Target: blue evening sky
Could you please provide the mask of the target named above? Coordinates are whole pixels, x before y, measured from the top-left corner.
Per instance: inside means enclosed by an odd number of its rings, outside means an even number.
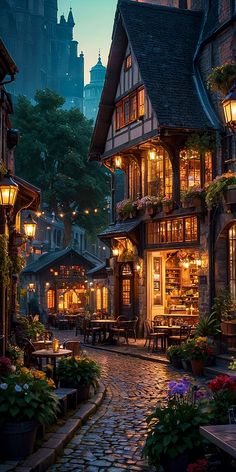
[[[101,52],[102,61],[105,66],[107,63],[107,59],[111,42],[111,36],[117,1],[118,0],[58,0],[58,19],[64,12],[66,19],[71,5],[76,25],[74,31],[74,37],[79,43],[79,51],[83,50],[85,57],[85,83],[89,83],[89,71],[93,65],[97,63],[99,47]]]

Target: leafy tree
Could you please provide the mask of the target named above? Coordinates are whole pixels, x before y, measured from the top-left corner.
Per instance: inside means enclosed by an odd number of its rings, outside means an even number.
[[[15,120],[14,125],[19,129],[22,136],[16,151],[16,174],[41,188],[43,199],[56,214],[63,214],[65,233],[64,246],[69,245],[71,238],[71,229],[73,221],[81,225],[94,235],[107,222],[106,201],[109,179],[106,171],[95,162],[88,162],[88,149],[92,132],[92,125],[77,108],[69,110],[63,110],[64,99],[54,92],[47,89],[41,91],[37,91],[35,97],[35,104],[31,103],[25,96],[19,96],[15,109]],[[85,211],[89,208],[89,216]]]

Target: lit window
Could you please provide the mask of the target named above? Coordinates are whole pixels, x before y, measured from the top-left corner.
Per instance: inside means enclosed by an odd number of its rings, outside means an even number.
[[[122,280],[122,304],[128,306],[126,305],[131,305],[131,283],[130,279],[124,279],[126,280]]]
[[[206,152],[204,156],[204,177],[205,175],[204,181],[205,185],[208,185],[212,180],[212,153],[210,152]]]
[[[139,88],[134,92],[123,99],[116,104],[116,131],[134,121],[138,120],[142,116],[143,116],[145,111],[144,108],[144,104],[145,96],[143,88]]]
[[[55,307],[55,291],[51,289],[49,291],[48,289],[47,296],[47,305],[48,309],[54,309]]]
[[[200,154],[196,151],[184,150],[180,152],[180,190],[185,191],[192,187],[201,187],[201,163]]]
[[[235,301],[236,299],[236,224],[234,224],[229,230],[229,279],[230,291],[232,296]]]
[[[124,65],[125,71],[129,70],[132,66],[132,57],[130,53],[126,58],[125,60],[125,64]]]
[[[159,147],[156,150],[156,156],[155,160],[148,159],[148,195],[156,195],[172,197],[172,165],[167,152],[163,148]]]
[[[187,217],[185,218],[178,218],[169,220],[157,221],[147,223],[147,245],[159,245],[176,243],[191,242],[198,242],[198,221],[197,217]]]
[[[107,287],[103,287],[102,291],[103,293],[103,310],[107,312],[108,310],[108,289]]]
[[[96,292],[96,308],[97,310],[101,310],[102,308],[102,299],[101,288],[98,288]]]

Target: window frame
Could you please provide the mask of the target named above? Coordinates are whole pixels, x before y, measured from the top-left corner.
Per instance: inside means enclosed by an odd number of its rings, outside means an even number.
[[[131,53],[127,55],[124,61],[124,71],[126,72],[132,68],[132,57]]]
[[[115,130],[118,131],[121,129],[138,120],[145,115],[145,95],[144,86],[140,86],[134,91],[128,94],[123,98],[116,103],[115,108]],[[140,95],[143,90],[143,99],[140,103]],[[133,108],[131,105],[134,100],[135,105]],[[140,113],[140,106],[143,109]],[[133,112],[133,117],[132,115]]]

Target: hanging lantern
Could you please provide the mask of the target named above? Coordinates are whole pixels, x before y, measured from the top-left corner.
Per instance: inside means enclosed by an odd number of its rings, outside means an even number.
[[[119,155],[118,154],[115,158],[114,162],[115,166],[116,167],[114,168],[121,169],[122,165],[122,157]]]
[[[27,238],[31,240],[35,238],[36,229],[37,225],[36,221],[34,220],[33,219],[31,214],[30,213],[26,219],[23,224],[24,228],[24,231],[27,237]]]
[[[118,247],[114,247],[113,249],[112,247],[112,253],[114,257],[118,257],[119,255],[119,251]]]
[[[225,98],[222,102],[222,103],[226,125],[233,129],[236,129],[236,87],[233,87]]]
[[[149,150],[149,159],[150,161],[154,161],[156,159],[157,155],[156,149],[154,148],[153,148]]]
[[[0,205],[8,207],[13,207],[15,203],[19,189],[17,184],[14,181],[12,177],[8,174],[0,180]]]

